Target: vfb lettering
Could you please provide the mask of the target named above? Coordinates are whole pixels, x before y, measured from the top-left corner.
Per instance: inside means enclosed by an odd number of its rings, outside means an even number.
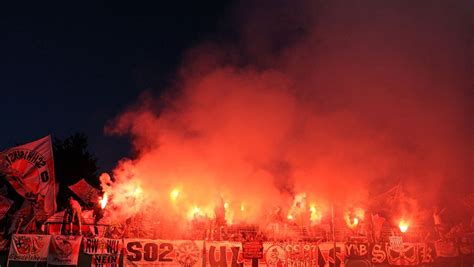
[[[369,253],[369,247],[368,243],[346,243],[345,246],[346,257],[350,259],[364,259],[368,257]]]
[[[171,254],[174,250],[173,244],[169,243],[162,243],[158,244],[154,243],[147,243],[143,244],[140,242],[129,242],[126,248],[128,252],[127,257],[128,261],[142,261],[153,262],[157,261],[162,262],[172,262],[173,258]]]

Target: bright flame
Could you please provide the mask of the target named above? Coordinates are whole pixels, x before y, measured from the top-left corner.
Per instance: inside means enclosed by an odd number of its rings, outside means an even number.
[[[141,187],[137,186],[134,191],[133,194],[135,197],[138,197],[142,194],[143,190],[142,191]]]
[[[187,217],[189,220],[198,219],[203,219],[205,218],[210,219],[214,219],[215,216],[213,208],[209,207],[200,207],[196,205],[194,205],[189,209],[187,213]]]
[[[408,230],[409,224],[408,222],[402,219],[399,224],[399,228],[402,233],[404,233]]]
[[[234,211],[231,209],[230,208],[230,204],[227,202],[225,202],[224,205],[225,213],[225,217],[227,224],[231,225],[232,224],[233,224]]]
[[[121,181],[112,181],[108,174],[102,174],[100,177],[101,185],[103,192],[107,194],[107,204],[104,200],[104,196],[102,196],[100,204],[104,206],[106,205],[113,207],[114,211],[108,214],[111,220],[123,220],[123,218],[128,218],[137,215],[141,211],[145,209],[148,203],[145,200],[147,197],[141,187],[138,179],[125,179]]]
[[[357,226],[359,222],[359,220],[357,217],[353,219],[353,225]]]
[[[289,220],[293,220],[293,216],[290,214],[288,214],[287,219]]]
[[[170,193],[170,198],[173,202],[176,201],[176,200],[178,197],[180,193],[179,189],[177,188],[173,189]]]
[[[200,208],[196,206],[193,206],[188,212],[188,218],[191,220],[195,218],[196,217],[203,216],[203,213],[202,213]]]
[[[108,196],[106,192],[103,195],[103,197],[99,198],[99,202],[101,206],[101,209],[104,209],[106,207],[108,200]]]
[[[242,212],[246,210],[245,209],[244,203],[241,203],[241,205],[240,209]]]
[[[321,211],[316,208],[315,204],[311,204],[310,207],[310,220],[313,225],[316,224],[320,223],[322,218],[322,214]]]
[[[365,211],[361,208],[349,208],[351,209],[347,209],[344,214],[344,219],[346,223],[347,227],[348,227],[351,229],[353,229],[357,227],[361,220],[363,220],[365,215]]]
[[[353,212],[354,212],[354,214],[358,220],[360,219],[364,219],[365,215],[365,213],[364,209],[360,208],[355,208]]]

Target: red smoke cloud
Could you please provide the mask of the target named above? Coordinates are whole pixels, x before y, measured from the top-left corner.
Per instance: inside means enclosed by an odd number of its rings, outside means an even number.
[[[175,93],[165,101],[147,94],[108,125],[107,133],[131,136],[137,157],[120,162],[113,175],[118,185],[133,180],[143,191],[144,203],[154,203],[171,217],[182,218],[192,207],[198,207],[210,216],[221,198],[233,208],[233,221],[261,222],[280,205],[286,212],[291,206],[295,194],[306,192],[308,202],[326,205],[332,202],[365,205],[369,194],[378,193],[400,182],[409,193],[423,202],[450,200],[450,192],[462,193],[472,190],[472,147],[471,108],[472,42],[468,40],[469,27],[465,10],[468,2],[426,4],[422,2],[372,1],[352,3],[332,1],[326,5],[292,1],[292,7],[245,3],[236,8],[236,23],[244,26],[239,30],[241,42],[237,45],[206,44],[190,50],[177,76],[179,93]],[[176,188],[180,192],[175,200],[170,200],[170,192]]]

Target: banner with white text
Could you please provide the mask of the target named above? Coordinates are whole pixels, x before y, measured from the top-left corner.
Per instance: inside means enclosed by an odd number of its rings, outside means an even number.
[[[7,167],[7,173],[6,178],[11,185],[20,195],[33,202],[40,209],[44,210],[47,215],[52,215],[56,209],[56,201],[55,178],[52,147],[51,137],[47,136],[33,142],[11,148],[2,152],[3,159],[6,163]]]

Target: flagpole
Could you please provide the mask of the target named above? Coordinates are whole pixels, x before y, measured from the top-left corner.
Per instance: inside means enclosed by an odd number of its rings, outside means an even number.
[[[333,202],[331,207],[332,219],[332,235],[333,241],[334,261],[335,267],[336,265],[337,260],[336,253],[336,247],[335,224],[335,219],[334,206],[334,202]]]

